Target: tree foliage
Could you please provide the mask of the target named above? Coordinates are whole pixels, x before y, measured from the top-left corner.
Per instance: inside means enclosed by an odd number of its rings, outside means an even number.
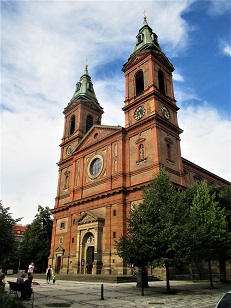
[[[47,265],[47,259],[49,255],[50,251],[50,247],[52,232],[52,224],[51,213],[49,207],[43,208],[40,204],[38,207],[38,212],[35,217],[32,223],[28,225],[23,237],[23,240],[20,246],[20,251],[21,267],[27,269],[28,265],[33,261],[38,271],[44,271]]]
[[[195,191],[190,209],[189,221],[188,226],[189,230],[190,246],[190,256],[193,261],[204,260],[208,262],[209,267],[210,279],[211,287],[213,287],[212,283],[211,266],[210,264],[212,260],[218,260],[219,258],[220,252],[229,249],[230,243],[230,233],[228,229],[228,225],[224,208],[220,208],[219,202],[215,201],[215,193],[212,194],[211,191],[206,182],[202,182],[196,187]]]
[[[187,247],[186,242],[186,235],[184,231],[184,221],[187,216],[187,209],[179,197],[179,193],[170,181],[166,172],[162,168],[155,179],[153,179],[148,187],[144,190],[143,197],[144,195],[143,203],[131,210],[128,220],[128,228],[127,235],[121,237],[116,244],[117,251],[120,256],[129,263],[139,266],[143,266],[148,263],[152,263],[158,266],[166,266],[166,272],[167,292],[170,292],[169,277],[169,266],[175,265],[176,266],[183,263]]]
[[[15,252],[16,244],[14,232],[14,228],[15,224],[21,220],[21,218],[17,219],[13,219],[10,212],[10,207],[4,207],[2,203],[2,201],[0,201],[0,252],[0,268],[7,269],[10,263],[10,261]]]
[[[226,260],[231,257],[230,250],[231,240],[230,236],[231,216],[231,187],[221,188],[213,186],[208,186],[205,182],[189,187],[184,191],[179,192],[170,181],[165,170],[161,169],[155,178],[151,181],[149,186],[143,191],[143,203],[131,209],[129,218],[127,219],[128,225],[127,230],[127,234],[121,237],[116,243],[116,248],[119,256],[123,258],[126,262],[134,265],[140,267],[150,264],[157,266],[165,266],[166,270],[166,276],[167,292],[170,292],[169,277],[169,266],[177,267],[182,265],[187,262],[206,260],[209,266],[210,282],[212,287],[211,260]]]

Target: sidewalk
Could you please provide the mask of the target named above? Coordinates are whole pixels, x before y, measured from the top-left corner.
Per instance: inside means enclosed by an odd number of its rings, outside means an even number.
[[[195,307],[200,308],[214,308],[216,304],[226,291],[231,289],[231,285],[221,284],[214,284],[215,289],[211,290],[209,287],[209,282],[204,282],[196,283],[184,281],[171,281],[170,286],[173,293],[170,295],[166,294],[166,281],[155,281],[149,282],[149,288],[145,288],[143,297],[140,289],[136,287],[136,283],[132,282],[126,283],[92,282],[57,280],[55,284],[46,284],[45,279],[35,279],[41,285],[33,285],[34,293],[34,303],[33,307],[39,308],[50,307],[69,307],[73,308],[112,307],[124,308],[133,307],[155,307],[174,308],[178,307],[183,308]],[[32,301],[24,301],[26,307],[32,307]],[[6,277],[6,281],[15,281],[15,277]],[[103,295],[102,292],[102,284],[103,286]]]

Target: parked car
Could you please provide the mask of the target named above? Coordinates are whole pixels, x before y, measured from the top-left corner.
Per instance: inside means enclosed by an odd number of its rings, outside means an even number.
[[[228,291],[219,301],[215,307],[216,308],[231,308],[231,291]]]

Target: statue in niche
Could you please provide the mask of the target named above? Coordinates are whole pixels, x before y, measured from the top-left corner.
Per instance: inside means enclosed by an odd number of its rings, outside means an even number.
[[[144,158],[144,147],[142,143],[139,147],[139,160],[143,160]]]
[[[71,172],[67,171],[65,173],[65,179],[64,190],[69,189],[69,185],[70,173]]]

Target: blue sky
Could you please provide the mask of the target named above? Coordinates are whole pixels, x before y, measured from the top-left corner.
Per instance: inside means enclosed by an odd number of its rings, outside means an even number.
[[[23,216],[22,224],[26,224],[32,221],[36,213],[38,204],[52,208],[56,194],[58,178],[58,168],[56,164],[59,160],[60,150],[59,146],[63,131],[63,111],[74,93],[76,84],[83,72],[87,60],[96,95],[100,104],[104,109],[102,124],[124,126],[124,116],[122,110],[124,98],[124,77],[121,69],[133,50],[138,32],[142,25],[144,10],[150,27],[158,35],[160,46],[175,68],[174,77],[175,98],[180,109],[178,113],[179,126],[184,130],[181,136],[181,149],[183,157],[227,180],[231,180],[230,169],[230,70],[231,48],[230,1],[226,0],[196,1],[192,0],[160,1],[88,1],[1,1],[1,79],[1,198],[5,206],[10,206],[14,219]]]

